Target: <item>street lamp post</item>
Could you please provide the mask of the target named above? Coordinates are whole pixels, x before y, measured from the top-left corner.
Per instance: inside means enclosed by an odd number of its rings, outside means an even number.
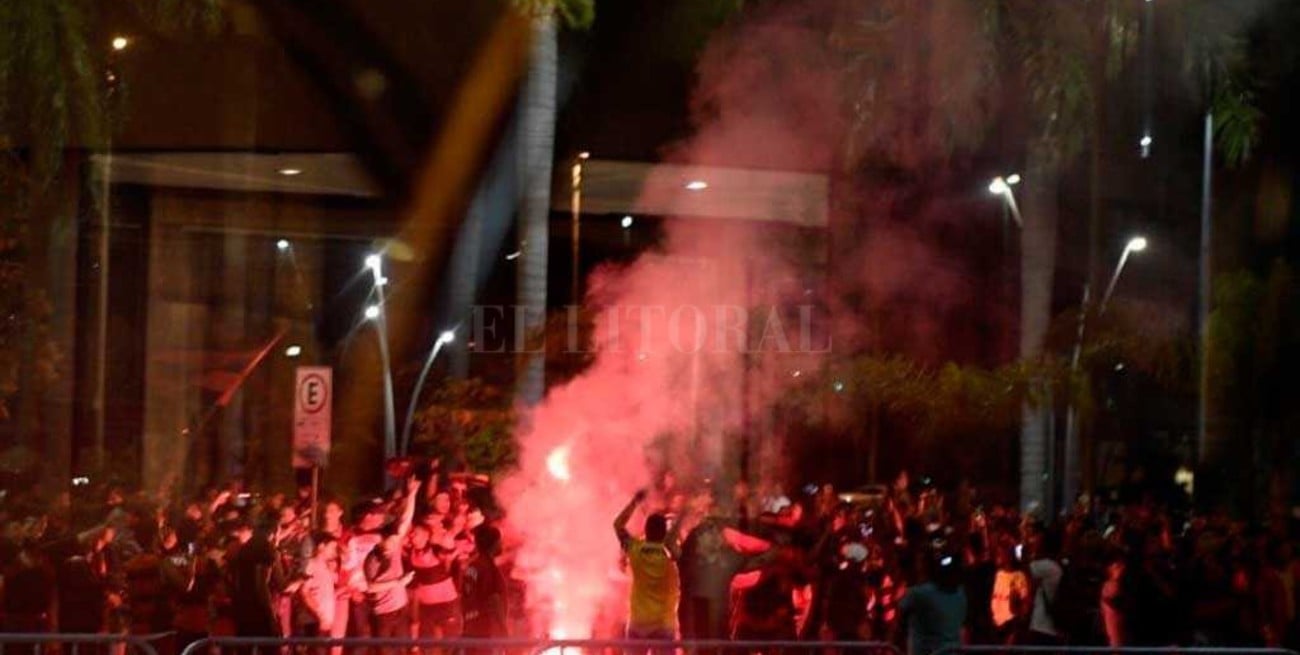
[[[1144,251],[1148,245],[1147,241],[1144,237],[1138,236],[1131,239],[1127,244],[1122,254],[1112,275],[1105,293],[1099,307],[1099,313],[1104,314],[1119,278],[1129,257],[1133,253],[1138,253]]]
[[[589,153],[584,151],[577,155],[571,168],[571,285],[570,301],[575,305],[581,305],[581,300],[579,296],[580,286],[580,242],[583,164],[590,157]]]
[[[380,349],[381,363],[383,371],[383,388],[385,408],[385,434],[384,448],[385,462],[396,456],[396,439],[394,394],[386,321],[384,288],[387,282],[382,270],[382,255],[372,254],[365,258],[365,265],[372,273],[375,294],[378,302],[365,308],[365,318],[375,322]]]
[[[990,183],[988,187],[990,193],[1003,197],[1018,227],[1023,229],[1024,225],[1012,187],[1020,183],[1021,179],[1018,174],[1012,174],[1004,178],[1001,176],[994,178]]]
[[[412,428],[414,413],[419,401],[422,388],[428,374],[436,358],[443,346],[452,343],[455,338],[454,330],[447,330],[440,333],[426,360],[418,377],[408,406],[403,428],[401,440],[401,452],[404,456],[408,451],[410,440],[410,432]]]
[[[1048,485],[1050,478],[1046,473],[1055,470],[1057,451],[1055,432],[1050,426],[1054,423],[1044,409],[1033,405],[1027,401],[1022,405],[1021,464],[1021,501],[1027,508],[1040,502],[1047,505],[1047,513],[1051,515],[1055,497],[1054,488]],[[988,186],[989,192],[1003,198],[1017,227],[1023,231],[1025,226],[1013,189],[1022,179],[1017,173],[1003,177],[995,177]],[[1027,357],[1033,354],[1025,349],[1025,341],[1022,334],[1020,357]],[[1023,246],[1021,250],[1022,268],[1022,287],[1026,282],[1023,276],[1026,255]],[[1041,380],[1036,380],[1035,385],[1048,386]],[[1022,320],[1024,310],[1022,293]]]
[[[1065,478],[1063,488],[1063,496],[1071,503],[1077,494],[1082,474],[1080,467],[1080,445],[1078,437],[1078,419],[1076,407],[1072,397],[1067,414],[1065,449]],[[1144,251],[1148,245],[1147,240],[1140,235],[1129,240],[1124,249],[1113,272],[1106,290],[1098,306],[1098,315],[1104,315],[1117,283],[1130,255]],[[1071,385],[1077,373],[1086,332],[1086,322],[1090,300],[1090,288],[1085,284],[1081,301],[1076,338],[1071,359]]]

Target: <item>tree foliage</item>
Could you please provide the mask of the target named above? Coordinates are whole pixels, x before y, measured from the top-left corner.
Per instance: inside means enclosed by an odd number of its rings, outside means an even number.
[[[448,380],[434,390],[418,411],[412,437],[413,449],[424,454],[463,463],[475,472],[492,473],[508,469],[517,462],[518,447],[514,438],[515,414],[510,395],[501,389],[477,379]]]
[[[910,168],[955,149],[979,145],[997,109],[997,57],[989,32],[994,4],[986,1],[943,0],[921,3],[887,0],[862,3],[843,3],[843,10],[830,35],[830,45],[844,56],[844,94],[850,121],[843,158],[849,166],[868,157]]]
[[[1215,115],[1215,141],[1227,163],[1235,167],[1248,159],[1260,139],[1263,114],[1258,106],[1257,77],[1251,68],[1246,38],[1242,30],[1248,19],[1257,8],[1254,2],[1223,2],[1212,0],[1190,0],[1180,4],[1180,22],[1186,43],[1183,61],[1184,77],[1193,96]]]
[[[594,0],[512,0],[516,8],[529,17],[550,16],[558,18],[564,26],[573,29],[588,29],[595,20],[595,5]]]

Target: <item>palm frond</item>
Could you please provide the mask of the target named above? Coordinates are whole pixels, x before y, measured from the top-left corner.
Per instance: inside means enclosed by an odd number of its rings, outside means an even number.
[[[529,18],[546,17],[554,17],[559,19],[562,25],[571,29],[588,29],[594,21],[595,15],[594,0],[512,0],[514,7]]]

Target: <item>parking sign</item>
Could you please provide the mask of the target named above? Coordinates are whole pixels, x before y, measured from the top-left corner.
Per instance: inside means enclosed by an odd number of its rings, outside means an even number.
[[[331,442],[332,394],[332,369],[328,367],[298,367],[296,371],[293,450],[293,466],[297,468],[326,466]]]

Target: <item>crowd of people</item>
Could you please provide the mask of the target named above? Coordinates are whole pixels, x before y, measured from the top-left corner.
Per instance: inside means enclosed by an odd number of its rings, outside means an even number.
[[[469,479],[440,480],[437,473],[411,475],[388,496],[350,507],[335,499],[319,500],[315,522],[310,486],[294,494],[257,495],[234,483],[186,502],[171,503],[110,487],[101,493],[67,493],[49,505],[11,497],[1,504],[0,566],[3,576],[0,622],[5,632],[167,635],[158,641],[170,653],[208,635],[260,637],[297,636],[432,638],[503,636],[507,631],[507,584],[497,565],[502,536],[473,501]]]
[[[1198,516],[1151,493],[1127,493],[1115,502],[1084,502],[1052,519],[1003,507],[983,507],[967,485],[945,495],[926,485],[912,485],[904,472],[890,489],[868,498],[840,497],[830,485],[812,486],[788,497],[775,491],[756,495],[741,487],[727,499],[712,493],[700,503],[655,501],[640,493],[614,523],[632,574],[627,634],[648,639],[676,634],[689,639],[877,641],[893,643],[915,655],[964,644],[1008,645],[1297,647],[1300,562],[1294,555],[1295,517],[1281,514],[1259,526],[1232,519],[1226,513]],[[639,506],[646,516],[642,537],[631,537],[627,525]]]
[[[867,497],[842,496],[828,485],[810,486],[788,495],[775,490],[680,488],[671,476],[633,498],[613,522],[629,587],[613,634],[593,625],[597,635],[657,640],[705,639],[891,642],[917,655],[960,644],[1150,646],[1193,645],[1297,647],[1300,562],[1292,552],[1296,528],[1289,516],[1255,527],[1220,514],[1196,517],[1140,494],[1121,503],[1082,505],[1049,521],[1004,507],[984,506],[967,486],[945,495],[902,474],[892,487]],[[185,502],[166,502],[113,488],[36,505],[8,497],[0,506],[1,625],[7,633],[169,634],[165,647],[175,650],[207,635],[427,638],[526,636],[521,583],[512,579],[489,495],[461,477],[443,477],[431,470],[406,476],[389,495],[352,506],[326,498],[313,509],[310,490],[261,496],[233,484]]]

